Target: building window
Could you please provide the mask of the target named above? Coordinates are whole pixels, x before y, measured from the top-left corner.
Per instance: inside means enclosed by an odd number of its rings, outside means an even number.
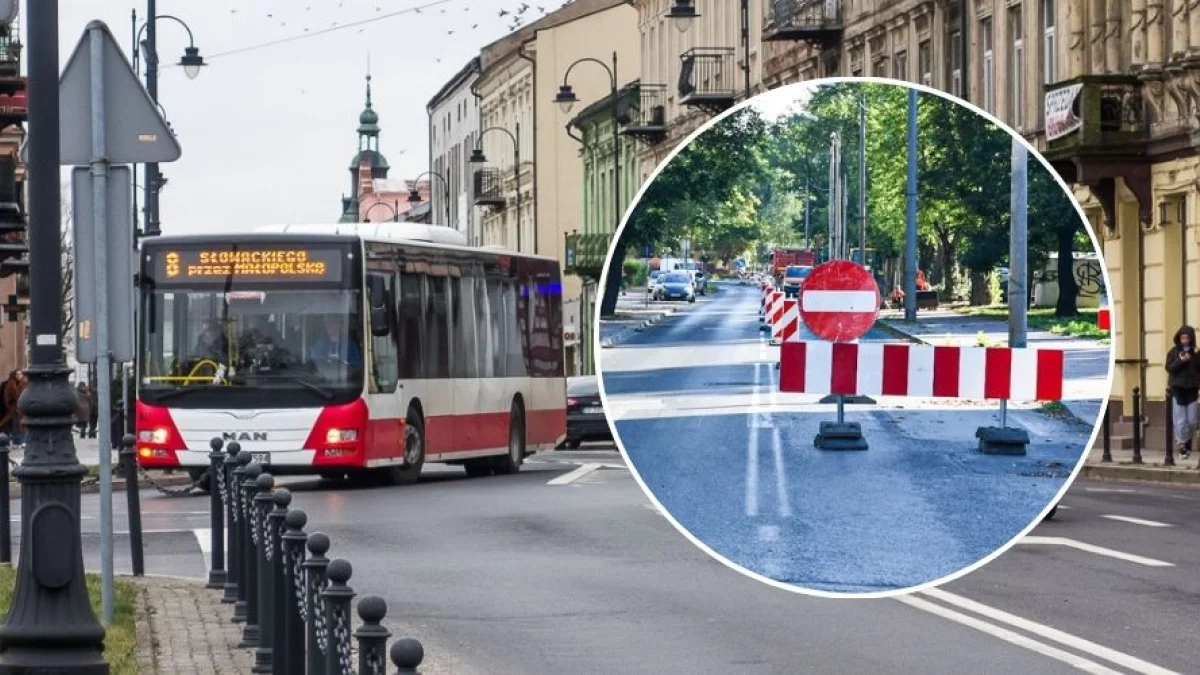
[[[1042,0],[1043,36],[1043,75],[1045,83],[1052,83],[1057,81],[1056,37],[1056,0]]]
[[[933,86],[931,43],[929,40],[925,40],[920,43],[918,53],[918,62],[920,83],[929,87]]]
[[[994,58],[992,24],[992,17],[984,17],[980,22],[981,70],[981,98],[982,106],[986,111],[994,113]]]
[[[1023,129],[1023,82],[1025,74],[1024,66],[1025,62],[1022,16],[1022,8],[1018,5],[1010,8],[1008,12],[1009,31],[1012,38],[1010,58],[1010,89],[1009,114],[1013,127],[1019,130]]]
[[[908,80],[907,51],[900,51],[895,54],[893,61],[893,78],[899,80]]]
[[[873,76],[883,78],[888,77],[888,59],[885,57],[876,59],[873,65]]]
[[[961,98],[963,94],[962,89],[962,47],[963,43],[961,31],[951,31],[949,42],[950,53],[947,62],[949,66],[948,83],[950,94]]]

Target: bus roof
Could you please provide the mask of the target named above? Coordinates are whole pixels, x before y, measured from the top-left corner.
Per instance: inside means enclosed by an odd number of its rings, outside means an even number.
[[[315,239],[335,240],[344,239],[355,239],[368,242],[393,243],[403,243],[475,251],[483,251],[499,254],[556,261],[554,257],[514,251],[500,246],[491,245],[476,247],[468,245],[466,237],[456,230],[445,226],[429,225],[417,223],[389,222],[383,223],[289,224],[272,225],[259,227],[252,231],[236,231],[208,232],[201,234],[165,235],[141,239],[143,243],[161,242],[165,244],[192,241],[264,240],[305,236]]]

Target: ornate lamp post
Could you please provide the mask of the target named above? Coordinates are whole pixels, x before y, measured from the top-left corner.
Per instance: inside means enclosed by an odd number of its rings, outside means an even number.
[[[146,62],[146,89],[152,99],[157,103],[158,99],[158,84],[157,21],[161,19],[171,20],[181,25],[188,34],[189,44],[179,62],[188,78],[195,79],[206,64],[195,46],[192,32],[184,21],[173,15],[156,14],[156,0],[147,0],[147,21],[135,32],[133,57],[135,70],[138,62],[139,46]],[[167,180],[158,172],[158,163],[147,163],[144,168],[144,213],[145,223],[143,231],[144,236],[156,236],[160,234],[159,206],[158,195]],[[138,21],[135,10],[132,19],[135,26]],[[144,32],[145,39],[141,40]]]
[[[744,98],[748,99],[751,95],[751,91],[749,35],[749,0],[740,0],[740,30],[743,52]],[[695,19],[701,16],[696,10],[694,0],[675,0],[665,17],[675,21],[677,28],[682,32],[687,32]]]
[[[514,145],[513,166],[514,185],[516,192],[516,211],[517,251],[522,252],[521,241],[522,237],[521,208],[522,200],[520,186],[520,153],[519,149],[520,125],[515,123],[515,134],[502,127],[490,127],[483,130],[477,138],[476,145],[469,159],[470,164],[486,164],[487,159],[482,150],[482,140],[487,133],[495,131],[502,132],[510,138]],[[536,252],[536,240],[534,247]]]
[[[372,210],[379,206],[384,206],[392,211],[392,218],[393,222],[399,222],[399,215],[398,208],[385,202],[378,202],[367,208],[362,217],[366,220]]]
[[[420,179],[426,176],[436,177],[442,181],[446,215],[445,225],[450,225],[451,218],[450,193],[448,182],[442,174],[432,171],[426,171],[415,178],[412,182],[413,187],[410,191],[407,201],[411,204],[417,204],[423,201],[418,190],[418,183]]]
[[[600,65],[608,74],[610,78],[611,116],[614,166],[613,179],[614,219],[614,234],[619,226],[621,217],[620,182],[620,150],[618,134],[618,119],[619,109],[617,69],[617,54],[614,50],[612,57],[612,68],[598,59],[587,57],[576,60],[567,68],[563,82],[555,99],[564,114],[567,114],[578,100],[568,82],[571,70],[577,65],[586,61]]]
[[[104,630],[91,609],[84,576],[80,523],[80,483],[87,470],[77,459],[71,430],[75,405],[62,345],[61,256],[59,236],[60,182],[58,0],[28,1],[29,185],[31,223],[29,228],[31,364],[25,371],[30,383],[18,401],[30,434],[22,464],[13,472],[22,485],[22,531],[21,550],[12,605],[5,624],[0,629],[0,674],[44,673],[106,675],[110,672],[103,656]]]

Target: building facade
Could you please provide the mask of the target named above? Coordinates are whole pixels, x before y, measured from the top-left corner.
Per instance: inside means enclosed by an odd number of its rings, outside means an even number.
[[[487,64],[475,84],[480,100],[480,135],[477,143],[482,151],[484,162],[472,162],[473,205],[480,208],[478,215],[482,244],[501,246],[521,252],[535,252],[536,204],[534,198],[534,139],[533,62],[518,43],[493,57],[485,50],[483,59]]]
[[[24,123],[27,119],[26,79],[21,74],[21,45],[16,17],[0,17],[0,248],[0,309],[0,377],[6,377],[11,370],[24,368],[28,363],[26,311],[28,304],[28,265],[25,200],[25,167],[20,158],[20,148],[25,139]]]
[[[586,375],[595,374],[594,338],[598,285],[612,238],[627,208],[640,188],[642,175],[639,157],[640,145],[636,138],[622,132],[623,124],[630,121],[640,100],[639,84],[635,82],[619,89],[615,98],[610,94],[580,111],[568,124],[568,132],[579,144],[579,155],[582,162],[582,216],[578,229],[565,234],[564,270],[581,278],[579,321],[580,373]]]
[[[429,119],[430,159],[430,180],[434,183],[429,211],[431,222],[443,224],[461,231],[471,245],[482,245],[483,238],[476,220],[477,211],[472,203],[474,198],[471,164],[469,160],[480,131],[479,99],[475,95],[473,89],[481,69],[481,57],[473,57],[426,105]]]

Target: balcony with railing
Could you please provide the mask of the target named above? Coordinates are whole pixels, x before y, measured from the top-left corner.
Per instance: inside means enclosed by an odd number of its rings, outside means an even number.
[[[735,100],[735,91],[736,67],[734,62],[735,52],[734,48],[702,47],[694,47],[681,54],[681,67],[678,85],[679,100],[680,104],[697,108],[716,115],[732,106]]]
[[[21,45],[14,34],[10,33],[0,35],[0,129],[13,124],[21,124],[27,120],[27,106],[26,79],[20,75],[20,63]]]
[[[476,169],[473,176],[474,182],[474,205],[495,208],[504,208],[507,203],[504,186],[505,180],[505,172],[501,169],[493,168]]]
[[[662,84],[641,84],[635,104],[630,106],[619,119],[622,125],[620,133],[651,144],[657,144],[665,138],[667,133],[666,118],[667,86]]]
[[[1065,159],[1083,154],[1090,155],[1120,155],[1139,152],[1149,138],[1149,126],[1142,91],[1143,84],[1137,77],[1120,75],[1090,75],[1046,86],[1045,111],[1046,157],[1052,160]]]
[[[613,233],[576,233],[565,234],[565,258],[564,271],[569,274],[573,274],[598,280],[602,272]]]
[[[762,41],[804,41],[816,44],[824,48],[832,46],[841,40],[843,33],[842,3],[838,0],[774,0],[769,5],[763,28]]]

